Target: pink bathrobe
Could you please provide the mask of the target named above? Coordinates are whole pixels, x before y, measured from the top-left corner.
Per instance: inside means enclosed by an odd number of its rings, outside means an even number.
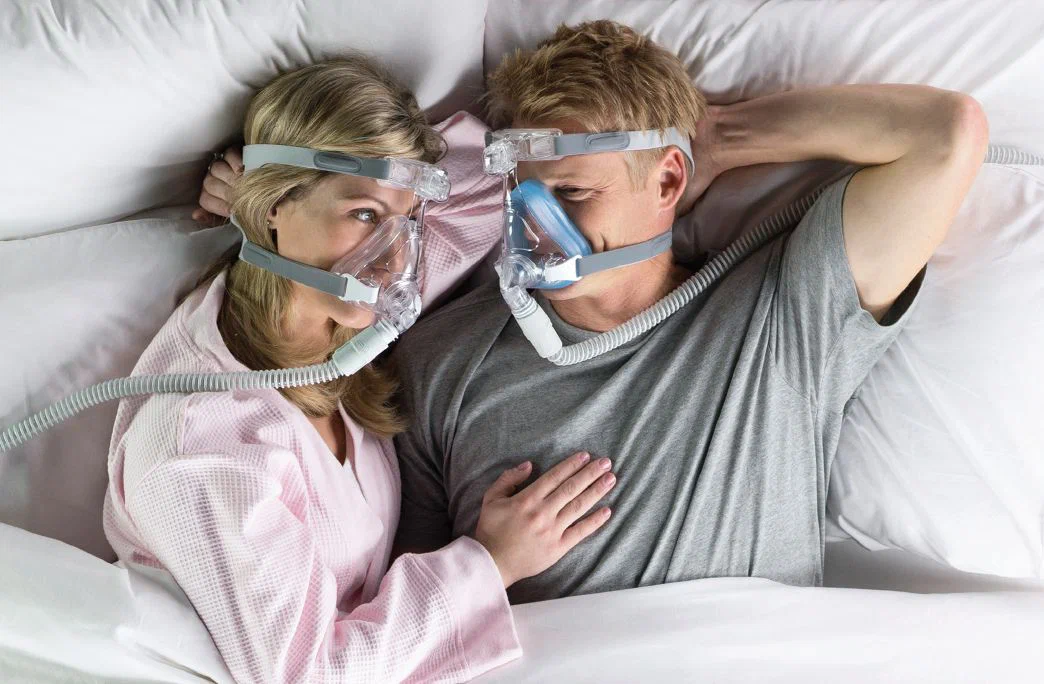
[[[434,553],[402,556],[388,567],[400,506],[400,477],[392,444],[367,434],[342,410],[354,456],[342,466],[303,413],[273,389],[185,395],[159,395],[120,402],[109,457],[110,482],[104,508],[105,533],[121,560],[168,570],[193,603],[236,680],[273,682],[458,681],[469,679],[521,655],[499,571],[485,549],[471,538],[462,538]],[[428,208],[424,295],[426,303],[458,282],[494,245],[500,228],[499,186],[481,174],[482,123],[461,113],[441,126],[450,148],[443,163],[454,185],[450,202]],[[134,374],[197,373],[246,370],[225,347],[216,324],[226,279],[223,275],[191,294],[166,323],[138,362]]]

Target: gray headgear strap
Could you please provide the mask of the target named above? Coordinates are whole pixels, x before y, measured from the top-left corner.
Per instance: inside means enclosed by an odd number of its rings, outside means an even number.
[[[249,240],[233,217],[230,221],[239,228],[243,237],[238,259],[270,272],[347,301],[375,304],[378,297],[378,288],[365,285],[353,277],[342,274],[337,274],[289,259],[268,250]]]
[[[388,180],[391,176],[391,164],[389,160],[354,156],[336,152],[318,151],[307,148],[279,145],[257,144],[245,146],[243,152],[244,170],[249,171],[268,163],[274,163],[365,177],[381,180]]]
[[[616,151],[632,151],[663,148],[674,145],[679,147],[688,160],[690,174],[695,169],[690,140],[675,127],[670,127],[662,134],[656,130],[591,133],[561,134],[555,137],[555,156],[567,156]]]
[[[643,242],[590,255],[579,258],[577,264],[577,275],[581,277],[597,272],[641,262],[656,256],[670,249],[672,244],[673,231],[669,230],[659,235]]]

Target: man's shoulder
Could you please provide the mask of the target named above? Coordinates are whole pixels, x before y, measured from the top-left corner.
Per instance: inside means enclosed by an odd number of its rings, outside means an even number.
[[[419,374],[455,361],[462,362],[492,345],[510,317],[510,311],[502,300],[496,283],[488,283],[444,305],[422,318],[401,337],[392,354],[394,362],[404,377]]]

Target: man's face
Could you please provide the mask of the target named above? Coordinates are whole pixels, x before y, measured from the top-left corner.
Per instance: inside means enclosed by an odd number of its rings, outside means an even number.
[[[548,187],[596,253],[631,245],[650,239],[663,232],[671,223],[670,217],[665,220],[660,207],[660,186],[653,178],[642,188],[636,191],[632,186],[629,170],[623,151],[567,157],[557,161],[519,162],[517,172],[519,182],[529,179],[538,180]],[[587,296],[598,296],[609,292],[626,277],[626,267],[596,273],[562,289],[541,291],[548,299],[561,300]],[[566,133],[587,132],[579,127],[564,121],[525,126],[531,128],[557,128]],[[655,168],[650,176],[659,174]]]

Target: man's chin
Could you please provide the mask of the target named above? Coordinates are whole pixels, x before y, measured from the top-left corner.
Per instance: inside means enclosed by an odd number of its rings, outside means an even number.
[[[579,281],[565,287],[556,289],[541,289],[540,291],[544,298],[550,301],[559,301],[571,299],[578,297],[582,295],[582,289]]]

